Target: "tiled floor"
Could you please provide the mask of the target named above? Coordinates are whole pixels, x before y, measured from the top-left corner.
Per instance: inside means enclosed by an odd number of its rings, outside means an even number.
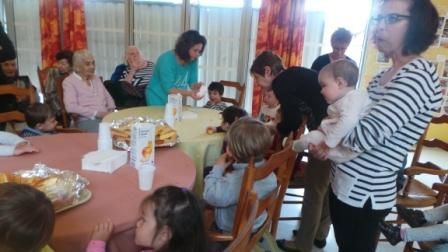
[[[293,239],[292,230],[298,228],[299,222],[297,221],[280,221],[278,230],[277,235],[277,239]],[[440,152],[432,150],[424,150],[422,154],[422,160],[426,161],[430,161],[437,164],[448,164],[448,155],[444,155],[443,152]],[[327,245],[322,249],[315,247],[313,248],[313,252],[319,252],[323,251],[328,252],[334,252],[338,251],[338,249],[334,236],[332,228],[327,239]],[[379,252],[394,252],[403,251],[404,243],[400,243],[395,246],[390,245],[388,242],[379,242],[377,250]],[[283,205],[282,213],[281,216],[298,216],[300,212],[301,206],[299,205]],[[424,175],[419,177],[420,180],[425,182],[426,184],[430,185],[439,179],[435,176],[428,175]],[[410,163],[413,154],[411,152],[408,158],[408,163]],[[295,190],[295,192],[301,192],[301,190]]]

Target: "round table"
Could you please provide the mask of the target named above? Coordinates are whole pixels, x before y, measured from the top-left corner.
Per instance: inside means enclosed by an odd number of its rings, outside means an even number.
[[[183,106],[183,113],[191,116],[180,121],[176,121],[174,127],[178,134],[180,143],[176,145],[192,158],[196,166],[196,180],[194,190],[197,196],[202,196],[203,180],[203,170],[205,166],[213,165],[221,153],[222,146],[224,135],[223,133],[210,134],[205,133],[208,126],[219,126],[222,120],[220,112],[215,110],[204,108],[195,108]],[[126,109],[111,113],[103,118],[103,122],[110,122],[128,117],[148,116],[158,120],[164,117],[164,106],[145,106]]]
[[[121,167],[112,174],[81,170],[81,159],[86,153],[96,150],[97,133],[72,133],[70,134],[59,134],[27,138],[31,143],[41,150],[37,153],[11,157],[0,157],[2,172],[10,172],[31,169],[34,164],[41,162],[50,167],[65,170],[73,170],[90,181],[88,188],[92,193],[91,199],[84,204],[57,214],[54,232],[49,245],[56,251],[71,252],[85,251],[86,246],[90,238],[91,233],[95,224],[110,218],[114,224],[114,233],[109,243],[109,251],[138,251],[134,244],[133,232],[135,223],[139,213],[139,205],[143,198],[151,193],[138,190],[138,178],[137,171],[128,165]],[[157,148],[155,154],[156,171],[153,183],[152,191],[164,185],[173,185],[191,189],[195,179],[195,169],[193,161],[182,151],[178,148]]]

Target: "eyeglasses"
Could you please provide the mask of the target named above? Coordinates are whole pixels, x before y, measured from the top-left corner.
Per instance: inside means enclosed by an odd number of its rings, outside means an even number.
[[[375,23],[379,23],[382,20],[384,20],[385,24],[392,25],[390,24],[394,24],[402,20],[410,18],[410,16],[409,15],[405,15],[394,13],[390,13],[392,14],[382,15],[377,15],[377,16],[372,18],[372,19]]]

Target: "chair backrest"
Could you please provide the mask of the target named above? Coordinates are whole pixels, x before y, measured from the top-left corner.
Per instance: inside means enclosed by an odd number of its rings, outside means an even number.
[[[70,122],[71,120],[69,115],[66,110],[64,102],[63,87],[62,83],[66,76],[60,76],[62,77],[58,77],[55,81],[56,93],[59,100],[59,102],[61,105],[62,124],[63,128],[67,128],[70,127]]]
[[[45,99],[45,83],[48,77],[48,72],[51,67],[47,67],[43,69],[40,69],[39,65],[37,68],[37,71],[41,92],[44,96]]]
[[[31,86],[28,88],[19,88],[14,84],[9,84],[5,85],[0,85],[0,95],[2,95],[9,94],[21,99],[26,98],[30,100],[32,100],[32,96],[34,95],[34,91]],[[17,110],[13,110],[15,111],[11,111],[0,113],[0,122],[23,121],[21,122],[25,121],[25,117],[23,113]]]
[[[222,97],[222,101],[228,103],[230,103],[236,106],[240,107],[243,105],[245,94],[245,85],[238,82],[221,80],[220,83],[224,86],[224,90],[227,90],[225,89],[230,88],[235,89],[236,95],[234,98],[226,97]]]
[[[234,226],[232,233],[235,238],[240,231],[240,224],[244,216],[245,208],[248,195],[248,192],[254,190],[254,183],[267,177],[272,173],[279,174],[290,172],[296,156],[296,154],[289,146],[283,150],[273,154],[261,167],[256,168],[254,161],[250,161],[243,178],[240,192],[240,196],[236,211]],[[261,199],[259,201],[256,217],[258,217],[265,212],[267,213],[267,217],[265,221],[252,236],[250,240],[250,246],[253,246],[261,237],[265,231],[268,231],[271,226],[273,218],[277,210],[277,203],[279,199],[280,193],[283,189],[283,187],[287,187],[288,181],[285,181],[282,176],[277,176],[277,185],[274,190],[273,190]],[[284,199],[282,198],[280,202]]]
[[[430,125],[438,125],[443,125],[448,126],[448,115],[444,115],[440,117],[434,117],[431,122],[425,130],[417,143],[414,155],[411,163],[411,167],[418,172],[418,168],[425,168],[435,170],[447,170],[448,167],[442,167],[430,161],[426,162],[422,162],[420,158],[421,158],[422,151],[426,148],[436,148],[442,151],[448,155],[448,143],[440,139],[436,138],[428,139],[427,135]],[[409,182],[413,179],[413,175],[406,173],[408,176],[408,180],[404,187],[403,191],[403,195],[407,196],[411,183]],[[448,176],[441,175],[440,179],[442,183],[448,183]]]
[[[248,192],[246,204],[244,207],[243,217],[240,223],[239,232],[235,238],[231,243],[224,251],[227,252],[236,252],[251,251],[252,247],[249,246],[249,242],[251,235],[252,228],[255,222],[258,206],[257,194],[253,191]]]

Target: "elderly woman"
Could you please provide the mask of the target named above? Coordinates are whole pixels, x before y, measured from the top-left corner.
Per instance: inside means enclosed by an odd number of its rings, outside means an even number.
[[[117,66],[109,81],[105,82],[106,87],[114,99],[116,106],[122,108],[140,106],[146,106],[145,94],[145,90],[153,74],[153,62],[147,60],[136,46],[129,46],[126,53],[126,64],[121,64]]]
[[[419,56],[434,42],[438,24],[438,14],[430,0],[385,0],[374,20],[376,24],[373,36],[373,40],[379,50],[392,60],[392,67],[380,73],[369,83],[368,92],[371,99],[374,103],[368,115],[361,119],[356,127],[343,141],[343,145],[355,151],[360,152],[359,156],[345,163],[333,164],[331,174],[330,211],[337,243],[340,251],[359,251],[372,252],[376,249],[380,223],[395,205],[397,172],[402,168],[404,160],[409,150],[417,141],[430,121],[435,111],[440,108],[442,101],[441,89],[435,66]],[[328,147],[323,143],[310,149],[311,153],[320,159],[325,159],[328,153]]]
[[[97,132],[99,123],[104,116],[115,109],[114,101],[105,88],[99,77],[95,75],[95,61],[93,56],[87,49],[75,51],[73,58],[73,68],[74,72],[69,75],[63,82],[64,98],[64,103],[68,113],[72,113],[79,114],[77,125],[79,128],[91,132]]]
[[[352,35],[350,31],[344,28],[339,28],[331,35],[331,42],[332,52],[330,53],[319,56],[312,64],[311,69],[316,70],[314,71],[319,72],[323,67],[332,62],[337,60],[344,59],[353,60],[344,54],[349,45],[352,39]]]
[[[189,96],[196,100],[202,98],[197,95],[202,83],[198,83],[198,58],[203,52],[206,45],[206,41],[205,37],[199,34],[199,32],[193,30],[189,30],[181,35],[176,42],[175,49],[163,53],[158,59],[156,63],[153,76],[149,84],[146,89],[146,100],[148,105],[165,105],[167,102],[167,98],[168,94],[180,94],[183,96]]]

